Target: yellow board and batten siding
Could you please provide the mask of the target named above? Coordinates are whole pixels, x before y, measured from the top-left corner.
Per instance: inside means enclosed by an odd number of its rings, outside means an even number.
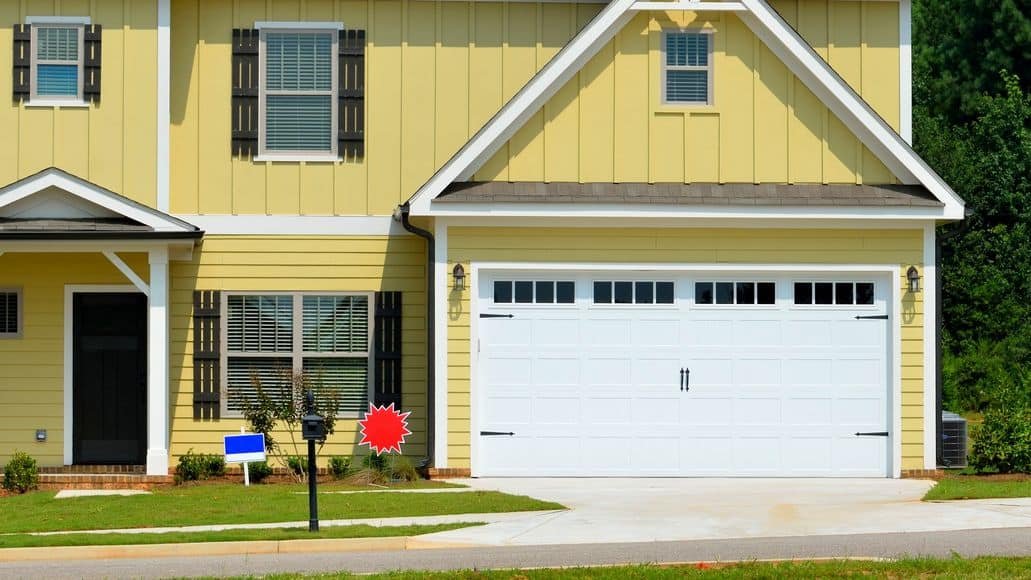
[[[0,256],[0,288],[20,288],[22,298],[23,332],[19,338],[0,339],[0,462],[5,462],[16,451],[26,451],[44,466],[64,465],[63,445],[69,434],[64,433],[64,374],[70,370],[64,368],[65,328],[65,285],[114,285],[131,287],[131,283],[100,253],[79,254],[6,253]],[[145,282],[148,278],[147,256],[143,254],[119,254],[123,259]],[[35,439],[37,429],[46,429],[47,442],[38,443]]]
[[[0,124],[4,135],[0,142],[0,187],[54,166],[149,206],[156,205],[157,143],[157,3],[153,0],[4,0],[0,6],[0,75]],[[89,16],[92,23],[103,26],[101,71],[102,79],[100,103],[83,107],[50,108],[15,103],[12,99],[13,23],[25,23],[26,18],[40,16]]]
[[[710,229],[482,228],[453,226],[448,229],[448,272],[455,262],[467,266],[478,262],[589,263],[602,265],[609,263],[814,264],[897,264],[901,267],[900,288],[906,288],[905,272],[911,264],[923,269],[922,230]],[[471,410],[470,341],[470,295],[476,289],[467,289],[461,293],[449,292],[447,385],[448,393],[448,467],[470,468],[470,414]],[[902,292],[901,348],[902,420],[902,469],[922,469],[924,460],[923,295]]]
[[[415,456],[425,455],[426,412],[426,348],[425,243],[415,236],[395,237],[379,236],[357,237],[301,236],[228,236],[208,235],[190,262],[173,262],[170,267],[170,363],[171,431],[170,454],[174,460],[191,449],[197,453],[221,453],[222,435],[239,431],[244,422],[238,418],[224,418],[220,420],[194,420],[193,408],[193,291],[201,290],[268,292],[356,292],[401,291],[403,301],[402,326],[403,409],[411,412],[410,428],[413,432],[404,448],[405,454]],[[360,438],[356,418],[341,418],[320,457],[361,453],[356,445]],[[290,435],[280,432],[275,436],[280,443],[290,443]],[[300,446],[296,452],[288,445],[284,451],[291,454],[304,451]],[[374,304],[370,304],[370,317],[374,311]]]
[[[598,4],[389,0],[275,0],[176,0],[172,16],[172,212],[190,214],[388,215],[433,174],[599,11]],[[639,14],[538,111],[475,175],[478,180],[606,182],[892,183],[890,173],[732,13],[653,12]],[[364,159],[337,163],[265,163],[232,157],[230,147],[231,29],[253,27],[256,21],[340,21],[348,28],[367,29],[366,76],[366,150]],[[894,128],[899,126],[898,4],[835,0],[776,0],[773,5]],[[690,107],[661,105],[661,31],[695,27],[713,29],[714,105]]]

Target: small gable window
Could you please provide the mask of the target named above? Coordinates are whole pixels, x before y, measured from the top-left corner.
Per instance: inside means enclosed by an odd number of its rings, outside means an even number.
[[[25,24],[15,24],[13,38],[13,95],[15,100],[35,106],[84,106],[87,102],[98,103],[100,98],[101,26],[90,24],[88,17],[29,17]]]
[[[0,338],[20,338],[22,325],[21,306],[21,293],[18,289],[0,288]]]
[[[662,76],[663,80],[663,102],[669,104],[712,105],[712,34],[708,31],[668,31],[663,34]]]

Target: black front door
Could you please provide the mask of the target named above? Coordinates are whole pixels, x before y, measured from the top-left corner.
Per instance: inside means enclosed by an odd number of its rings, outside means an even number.
[[[146,401],[147,347],[146,343],[147,303],[144,295],[136,293],[76,293],[73,300],[73,439],[75,464],[144,464],[146,448]]]

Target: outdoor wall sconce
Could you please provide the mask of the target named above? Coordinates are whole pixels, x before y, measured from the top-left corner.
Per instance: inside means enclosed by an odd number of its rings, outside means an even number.
[[[920,292],[920,274],[915,266],[910,266],[907,272],[908,288],[910,293],[916,293]]]
[[[41,443],[46,442],[47,438],[47,433],[46,429],[37,429],[35,437],[36,441]]]
[[[465,282],[466,276],[464,268],[459,262],[453,267],[454,289],[455,291],[460,292],[464,291],[465,287]]]

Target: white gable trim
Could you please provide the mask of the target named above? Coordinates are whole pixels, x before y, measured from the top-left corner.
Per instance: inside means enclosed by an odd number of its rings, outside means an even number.
[[[735,12],[743,21],[836,116],[904,183],[922,185],[946,205],[939,217],[943,219],[963,219],[965,203],[862,98],[763,0],[741,0],[726,3],[726,9]],[[535,112],[627,23],[638,8],[647,8],[654,4],[629,0],[613,0],[539,72],[445,164],[407,202],[414,215],[438,215],[439,210],[431,209],[431,201],[453,182],[468,180]],[[735,9],[743,5],[743,12]]]
[[[0,209],[32,196],[49,188],[56,188],[85,201],[150,227],[159,232],[195,232],[196,228],[183,221],[138,203],[94,184],[55,168],[49,168],[37,174],[14,183],[0,189]]]

